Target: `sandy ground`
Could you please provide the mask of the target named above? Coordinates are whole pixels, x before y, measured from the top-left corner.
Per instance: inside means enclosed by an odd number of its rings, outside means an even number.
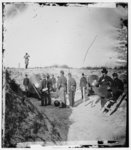
[[[99,101],[93,108],[90,102],[95,99],[99,99],[99,97],[95,95],[94,96],[90,96],[89,99],[84,102],[80,99],[81,95],[79,89],[76,94],[75,103],[75,107],[71,108],[63,108],[63,109],[52,106],[48,106],[44,107],[40,106],[40,102],[36,99],[30,98],[31,102],[42,112],[46,114],[51,120],[56,122],[57,124],[58,129],[61,134],[63,141],[67,141],[66,144],[84,144],[88,141],[88,144],[92,144],[92,141],[96,141],[100,140],[105,141],[110,140],[114,141],[114,140],[119,142],[117,143],[121,145],[125,143],[126,129],[126,101],[123,101],[120,108],[112,115],[110,116],[101,112],[101,106]]]
[[[100,103],[97,103],[95,107],[91,107],[91,104],[88,105],[89,101],[93,99],[93,100],[99,98],[96,96],[91,96],[88,101],[82,103],[78,106],[75,108],[73,108],[73,111],[70,117],[73,123],[70,127],[68,137],[68,141],[84,141],[103,140],[116,140],[117,137],[121,136],[125,136],[126,118],[126,112],[124,109],[120,110],[119,108],[115,115],[109,116],[108,116],[100,111],[101,108]],[[122,105],[126,105],[124,101]]]
[[[123,101],[118,109],[113,115],[109,116],[107,114],[103,114],[100,110],[101,109],[100,102],[98,102],[93,108],[89,102],[93,100],[98,99],[97,95],[90,96],[89,99],[84,102],[81,99],[81,95],[80,90],[78,87],[77,90],[75,97],[75,107],[71,108],[63,108],[63,109],[52,106],[46,106],[44,107],[40,106],[41,102],[34,98],[30,98],[30,101],[42,112],[46,113],[50,120],[54,121],[57,125],[59,131],[62,137],[62,140],[68,142],[74,142],[74,144],[77,144],[82,141],[85,142],[89,141],[104,140],[117,140],[119,144],[123,144],[125,142],[126,132],[126,120],[127,110],[126,101]],[[15,78],[16,82],[22,85],[23,78],[25,73],[28,73],[30,77],[30,75],[33,71],[28,70],[24,71],[20,70],[15,71],[10,70],[12,71],[12,78]],[[78,72],[78,74],[76,70],[72,73],[74,74],[78,84],[79,84],[79,79],[81,75],[81,71]],[[41,73],[45,72],[49,72],[49,70],[38,70],[34,73],[41,71]],[[58,75],[59,71],[58,69],[55,73],[55,75]]]

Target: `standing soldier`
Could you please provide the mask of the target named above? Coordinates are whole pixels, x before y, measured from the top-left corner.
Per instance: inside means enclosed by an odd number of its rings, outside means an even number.
[[[123,93],[124,89],[124,85],[122,81],[118,78],[118,74],[116,73],[114,73],[112,74],[113,78],[113,97],[115,101],[117,100],[119,96]]]
[[[30,57],[28,53],[26,53],[24,57],[25,59],[25,67],[27,70],[29,62],[29,57]]]
[[[74,106],[74,102],[76,87],[76,82],[74,78],[72,77],[71,73],[68,73],[68,78],[69,76],[68,83],[68,90],[69,98],[70,106],[74,107],[72,106]]]
[[[108,70],[107,72],[106,68],[103,68],[102,72],[101,70],[102,76],[99,78],[98,82],[97,87],[98,85],[108,87],[112,87],[113,81],[111,77],[106,74],[108,74]]]
[[[60,78],[61,77],[57,76],[57,89],[59,89],[59,82]]]
[[[50,78],[50,76],[51,75],[47,74],[47,82],[48,94],[48,105],[51,105],[51,96],[50,92],[52,89],[52,82]]]
[[[25,86],[25,90],[27,97],[28,95],[28,89],[29,83],[29,79],[27,74],[25,74],[25,77],[23,81],[23,85]]]
[[[47,84],[46,75],[43,75],[42,86],[42,93],[41,106],[46,106],[47,104],[48,98],[47,100],[48,97],[47,92],[48,88],[47,90]]]
[[[59,93],[60,91],[61,104],[60,108],[66,107],[66,100],[67,86],[67,80],[65,76],[64,75],[64,71],[62,71],[64,70],[60,71],[59,86],[58,89],[60,90]]]
[[[83,72],[82,74],[82,78],[81,76],[80,83],[81,93],[82,99],[85,98],[85,92],[87,85],[87,80]]]
[[[102,72],[101,70],[102,75],[99,79],[97,84],[96,85],[97,87],[101,87],[99,88],[103,90],[100,92],[102,94],[101,99],[101,108],[103,108],[107,101],[108,98],[109,100],[112,96],[112,94],[111,89],[113,85],[113,81],[111,77],[106,74],[108,74],[108,70],[107,72],[106,68],[103,68]]]
[[[55,79],[54,74],[52,74],[52,78],[51,79],[52,83],[52,87],[53,91],[56,91],[56,77]]]

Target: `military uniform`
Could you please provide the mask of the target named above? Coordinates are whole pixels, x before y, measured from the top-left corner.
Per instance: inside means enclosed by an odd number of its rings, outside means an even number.
[[[57,83],[57,89],[59,89],[59,86],[60,80],[58,76]]]
[[[25,87],[25,91],[28,97],[28,93],[29,87],[28,88],[29,84],[29,78],[26,77],[25,79],[24,77],[23,84]]]
[[[52,88],[52,82],[50,78],[47,78],[47,82],[48,94],[48,105],[51,105],[51,96],[50,92]]]
[[[52,77],[51,82],[52,80],[52,87],[53,91],[56,91],[56,81],[55,77]]]
[[[85,77],[82,77],[80,80],[80,84],[81,92],[82,100],[84,96],[85,95],[84,90],[86,89],[87,85],[87,81]]]
[[[29,62],[29,57],[31,57],[27,54],[24,56],[25,60],[25,67],[27,70]]]
[[[65,76],[60,76],[59,80],[59,84],[58,85],[59,91],[61,102],[65,104],[66,106],[66,100],[67,86],[67,80]]]
[[[99,86],[98,91],[98,92],[101,96],[101,107],[104,107],[107,102],[111,97],[112,99],[112,94],[111,90],[113,82],[112,78],[107,75],[108,71],[107,72],[106,68],[102,68],[104,69],[100,72],[103,74],[99,79],[97,84],[96,85],[98,88]]]
[[[74,106],[74,101],[76,88],[76,82],[74,78],[70,77],[68,81],[68,86],[69,98],[70,106],[74,107],[72,106]]]
[[[108,111],[113,104],[116,103],[116,102],[120,95],[122,95],[122,94],[124,90],[124,86],[123,82],[119,79],[118,80],[118,76],[117,73],[113,73],[113,77],[115,77],[113,80],[111,91],[112,91],[112,99],[108,101],[107,105],[105,106],[107,107],[105,107],[103,112],[108,112]]]
[[[112,87],[113,95],[113,100],[115,100],[115,102],[122,93],[123,93],[124,89],[124,85],[122,81],[120,79],[116,78],[113,80],[113,89]]]
[[[41,104],[42,106],[46,106],[48,103],[48,96],[47,91],[42,91],[42,95]],[[43,79],[42,82],[42,90],[46,88],[47,88],[47,83],[46,79]]]
[[[106,76],[99,77],[101,78],[98,80],[98,84],[101,86],[109,87],[107,86],[111,87],[113,83],[113,82],[112,78],[106,75]]]

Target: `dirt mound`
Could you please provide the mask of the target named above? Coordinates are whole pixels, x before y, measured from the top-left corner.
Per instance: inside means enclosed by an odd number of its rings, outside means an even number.
[[[41,114],[35,106],[29,101],[27,97],[25,97],[23,93],[18,84],[17,85],[13,79],[12,81],[8,72],[6,72],[6,91],[5,106],[6,104],[5,113],[5,135],[3,143],[3,147],[16,147],[17,143],[23,142],[27,142],[42,141],[45,143],[46,143],[46,141],[54,143],[61,141],[61,138],[59,133],[56,128],[54,123],[45,115],[47,114]]]

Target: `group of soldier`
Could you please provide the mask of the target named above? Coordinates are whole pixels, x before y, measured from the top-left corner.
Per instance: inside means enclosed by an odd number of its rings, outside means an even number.
[[[41,93],[42,97],[41,100],[41,104],[42,106],[51,105],[51,91],[54,92],[58,92],[59,94],[60,102],[60,106],[58,107],[62,108],[65,108],[66,106],[66,96],[68,92],[70,105],[71,106],[73,107],[74,103],[74,99],[76,88],[76,82],[74,78],[72,77],[71,73],[68,73],[68,82],[67,79],[64,74],[64,72],[62,69],[60,72],[60,76],[56,77],[58,78],[56,79],[53,74],[51,78],[49,74],[43,74],[43,78],[41,84]],[[25,85],[25,90],[27,94],[29,91],[29,87],[28,89],[29,83],[30,82],[27,74],[26,74],[24,79],[23,82],[24,87]]]
[[[112,94],[112,97],[111,98],[115,101],[117,100],[119,96],[123,93],[124,89],[124,83],[118,78],[118,74],[117,73],[113,73],[112,75],[112,79],[109,75],[108,77],[108,70],[107,72],[106,68],[103,68],[102,72],[101,70],[102,74],[102,75],[99,79],[97,84],[95,85],[98,86],[102,86],[107,88],[107,91],[109,91],[109,94]],[[108,95],[107,96],[108,98]]]
[[[43,74],[42,85],[42,95],[41,104],[42,106],[51,105],[51,91],[55,92],[58,91],[59,91],[59,95],[60,103],[59,107],[61,108],[65,108],[67,105],[67,96],[68,94],[70,108],[74,106],[76,89],[77,83],[76,85],[76,80],[73,78],[71,73],[68,73],[68,81],[64,74],[64,72],[62,69],[60,72],[60,76],[57,77],[57,80],[52,74],[52,79],[49,74],[45,75],[46,74]],[[94,86],[96,87],[100,87],[101,86],[107,88],[107,92],[108,90],[111,95],[112,93],[112,98],[115,102],[117,100],[119,96],[123,93],[124,89],[124,85],[122,81],[118,78],[118,74],[117,73],[113,73],[112,76],[113,77],[112,79],[109,75],[108,77],[108,72],[106,68],[103,68],[102,72],[101,70],[102,75],[95,84]],[[86,94],[89,96],[90,95],[93,93],[92,87],[93,86],[89,84],[88,80],[85,76],[83,72],[80,80],[81,98],[84,99]],[[25,87],[25,90],[28,90],[28,85],[29,83],[27,75],[26,74],[26,78],[25,78],[23,83]],[[105,96],[101,96],[101,99],[105,98],[103,97]]]
[[[101,108],[103,112],[107,112],[109,111],[111,106],[116,103],[119,97],[123,94],[125,94],[124,88],[124,84],[122,80],[119,79],[118,74],[114,72],[112,75],[112,79],[109,75],[108,77],[108,72],[106,68],[103,68],[102,72],[101,70],[102,75],[94,85],[94,86],[99,88],[99,92],[98,92],[100,97],[101,103]],[[87,89],[89,89],[88,93],[90,96],[90,91],[93,89],[89,88]],[[95,104],[95,100],[93,104],[94,106]],[[91,86],[89,85],[88,85],[89,87]]]
[[[74,104],[74,99],[76,88],[76,82],[74,78],[73,79],[71,73],[68,73],[68,82],[67,79],[64,74],[64,72],[62,69],[60,72],[60,76],[57,77],[57,81],[56,79],[53,74],[51,79],[49,75],[50,74],[46,75],[48,76],[44,75],[44,79],[42,81],[43,97],[41,101],[43,106],[48,105],[52,104],[51,103],[51,98],[50,91],[57,92],[59,93],[60,104],[59,107],[61,108],[65,108],[67,105],[66,96],[68,93],[69,97],[70,106],[73,106]],[[47,77],[47,79],[45,78]]]

